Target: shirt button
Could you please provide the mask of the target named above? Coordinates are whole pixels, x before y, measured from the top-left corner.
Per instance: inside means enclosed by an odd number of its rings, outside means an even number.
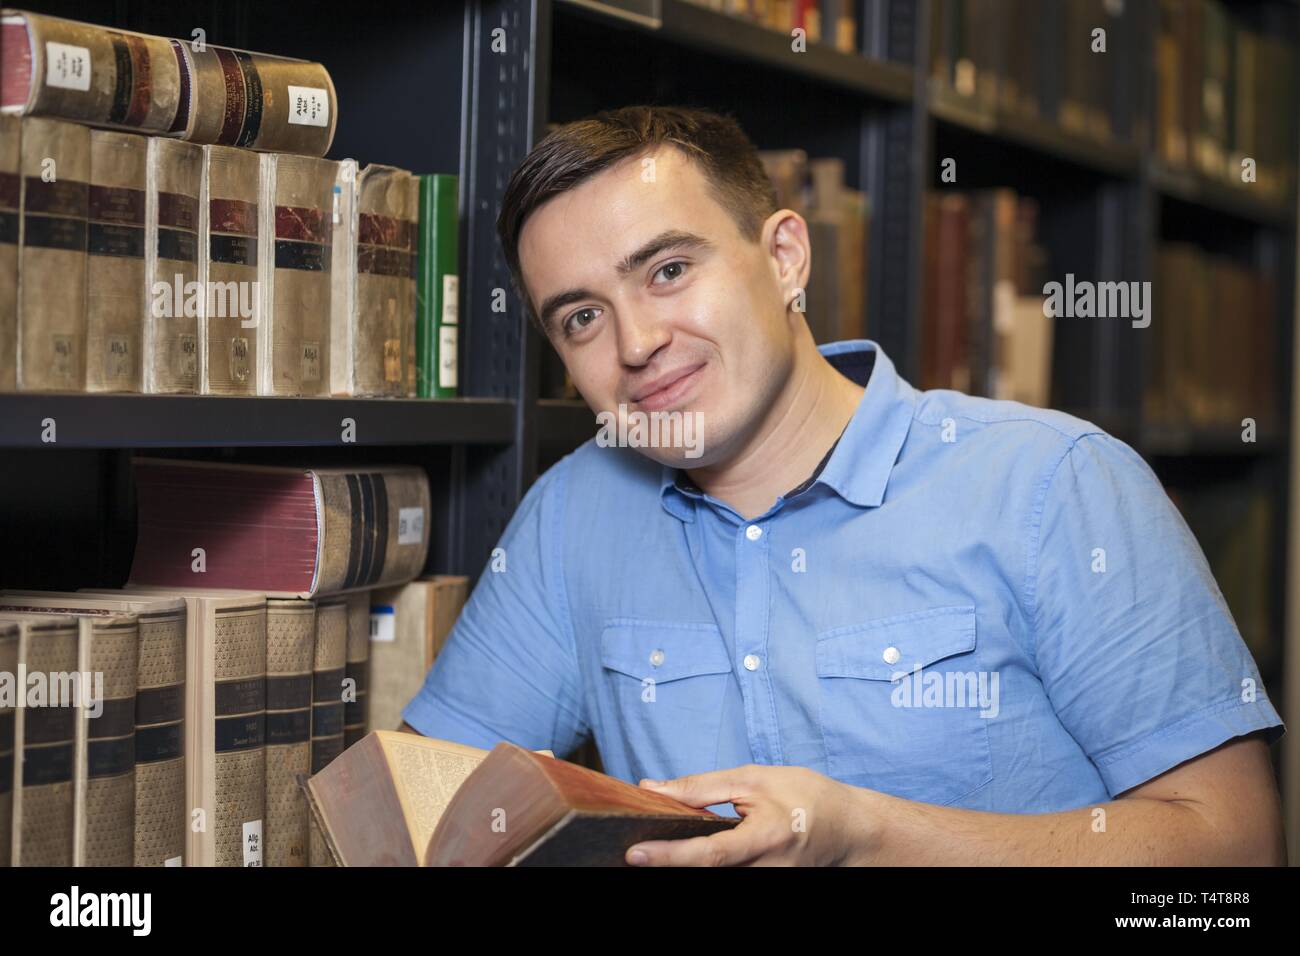
[[[757,655],[749,654],[743,660],[743,664],[746,669],[750,671],[754,671],[758,669],[760,665],[760,659]]]
[[[665,655],[664,651],[660,649],[656,649],[651,654],[649,659],[651,664],[656,667],[660,666],[665,661]]]
[[[897,663],[901,656],[901,654],[898,648],[890,645],[883,653],[883,659],[886,663],[891,664]]]
[[[746,530],[746,535],[749,540],[754,541],[760,538],[763,532],[761,527],[757,525],[749,525]]]

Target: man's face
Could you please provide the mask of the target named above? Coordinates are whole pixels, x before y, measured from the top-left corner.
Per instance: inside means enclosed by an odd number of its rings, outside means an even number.
[[[757,243],[744,239],[732,217],[713,198],[704,175],[675,147],[668,147],[624,161],[545,203],[528,218],[520,236],[519,254],[525,286],[579,392],[595,411],[655,413],[699,413],[703,441],[691,456],[671,446],[639,449],[656,460],[677,466],[700,467],[727,461],[757,429],[789,375],[794,357],[796,318],[786,305],[806,282],[809,264],[806,229],[800,217],[787,211],[770,216]]]

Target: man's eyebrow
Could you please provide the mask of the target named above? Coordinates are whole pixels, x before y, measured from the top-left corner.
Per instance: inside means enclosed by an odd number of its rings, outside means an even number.
[[[666,230],[645,243],[639,248],[627,256],[615,268],[620,277],[624,277],[634,271],[654,256],[668,249],[677,248],[711,249],[714,244],[709,240],[690,232],[679,230]],[[585,288],[573,288],[552,295],[545,299],[539,312],[543,327],[549,331],[556,311],[569,304],[587,298],[594,297],[594,293]]]

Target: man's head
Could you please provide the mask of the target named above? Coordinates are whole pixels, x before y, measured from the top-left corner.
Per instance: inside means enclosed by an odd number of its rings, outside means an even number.
[[[805,222],[795,212],[777,209],[774,190],[751,143],[734,120],[708,111],[665,107],[628,107],[562,126],[542,140],[514,173],[507,187],[497,227],[516,287],[535,322],[558,351],[580,393],[596,411],[700,412],[706,438],[704,456],[688,463],[696,467],[724,461],[753,435],[790,375],[797,349],[814,347],[802,315],[792,305],[806,284],[811,260]],[[680,449],[646,449],[656,460],[685,465]]]

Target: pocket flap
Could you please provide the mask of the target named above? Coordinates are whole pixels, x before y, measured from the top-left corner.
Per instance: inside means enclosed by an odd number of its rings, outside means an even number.
[[[710,623],[671,622],[621,618],[607,622],[601,634],[601,659],[605,667],[641,680],[649,678],[658,683],[699,675],[731,672],[731,663],[717,626]]]
[[[936,608],[890,616],[856,625],[849,625],[826,632],[817,638],[816,667],[818,677],[846,677],[889,681],[899,672],[909,672],[918,665],[924,667],[950,656],[974,650],[976,643],[976,607],[968,605]]]

